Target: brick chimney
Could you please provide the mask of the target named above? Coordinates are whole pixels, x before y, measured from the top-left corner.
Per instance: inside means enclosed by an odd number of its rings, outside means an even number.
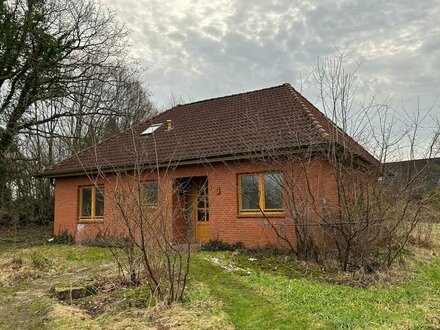
[[[167,126],[167,130],[169,131],[173,129],[173,124],[171,119],[167,119],[169,120],[166,120]]]

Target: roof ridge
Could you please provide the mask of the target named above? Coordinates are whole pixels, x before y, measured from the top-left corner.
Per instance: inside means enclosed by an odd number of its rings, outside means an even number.
[[[181,104],[177,104],[175,107],[191,105],[210,101],[222,99],[227,98],[234,97],[242,95],[250,94],[268,90],[279,88],[287,85],[289,86],[291,85],[287,83],[283,83],[283,84],[263,88],[244,92],[231,94],[222,96],[214,97],[186,103]]]
[[[332,137],[322,124],[320,124],[318,119],[310,111],[307,107],[302,100],[303,99],[315,110],[321,114],[327,122],[331,128],[335,128],[337,132],[340,132],[343,136],[344,139],[350,140],[357,146],[363,150],[370,157],[376,161],[378,161],[375,156],[370,153],[366,148],[361,145],[349,135],[346,131],[342,129],[321,111],[312,103],[304,96],[298,92],[289,84],[287,84],[291,89],[293,95],[296,99],[304,108],[304,109],[318,129],[324,139],[330,141]]]
[[[320,124],[318,120],[311,112],[306,105],[299,96],[297,91],[289,84],[283,84],[290,89],[291,94],[301,106],[304,111],[311,121],[314,127],[325,141],[330,139],[330,135],[326,130],[323,125]]]

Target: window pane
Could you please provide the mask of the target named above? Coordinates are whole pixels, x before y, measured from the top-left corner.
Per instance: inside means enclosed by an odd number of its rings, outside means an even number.
[[[81,208],[81,217],[91,217],[92,201],[92,189],[91,187],[89,188],[81,188],[81,201],[82,199]]]
[[[241,194],[242,210],[259,210],[259,200],[258,179],[258,175],[240,175],[241,185]]]
[[[158,186],[157,182],[147,182],[149,183],[144,183],[143,188],[143,204],[146,205],[157,205],[158,201]]]
[[[204,183],[203,185],[198,188],[197,197],[198,201],[197,202],[197,206],[199,209],[203,209],[208,207],[208,188],[207,183]]]
[[[264,189],[265,205],[265,209],[283,209],[283,194],[282,196],[283,188],[283,177],[281,173],[269,173],[264,175]]]
[[[200,187],[199,191],[199,195],[206,195],[208,194],[208,190],[207,187],[208,189],[207,183],[205,183]]]
[[[198,210],[197,213],[197,221],[202,222],[207,221],[207,215],[205,211],[203,210]]]
[[[95,215],[96,217],[100,217],[104,216],[104,186],[99,186],[96,188],[95,211]]]

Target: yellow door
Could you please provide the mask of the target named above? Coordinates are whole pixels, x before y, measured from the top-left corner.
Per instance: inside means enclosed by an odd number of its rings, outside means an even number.
[[[199,243],[204,243],[209,241],[209,215],[208,194],[208,190],[207,181],[203,185],[199,186],[195,186],[194,201],[194,210],[195,232],[195,241]]]

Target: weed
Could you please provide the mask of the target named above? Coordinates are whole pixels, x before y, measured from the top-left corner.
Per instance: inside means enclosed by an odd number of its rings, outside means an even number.
[[[202,251],[228,251],[243,250],[244,248],[243,244],[241,242],[233,243],[234,244],[227,243],[217,240],[210,240],[209,242],[202,245],[201,248]]]
[[[31,262],[34,267],[40,270],[44,270],[48,268],[52,265],[52,261],[48,258],[39,253],[35,252],[33,252],[30,257]]]
[[[75,241],[73,236],[65,230],[64,230],[60,233],[62,234],[57,235],[52,239],[54,240],[48,241],[52,244],[60,244],[69,245],[74,244]]]
[[[137,288],[129,288],[121,292],[118,292],[119,296],[124,298],[122,304],[129,307],[133,307],[142,308],[152,306],[154,306],[157,302],[156,298],[152,295],[150,290],[147,288],[139,287]]]

